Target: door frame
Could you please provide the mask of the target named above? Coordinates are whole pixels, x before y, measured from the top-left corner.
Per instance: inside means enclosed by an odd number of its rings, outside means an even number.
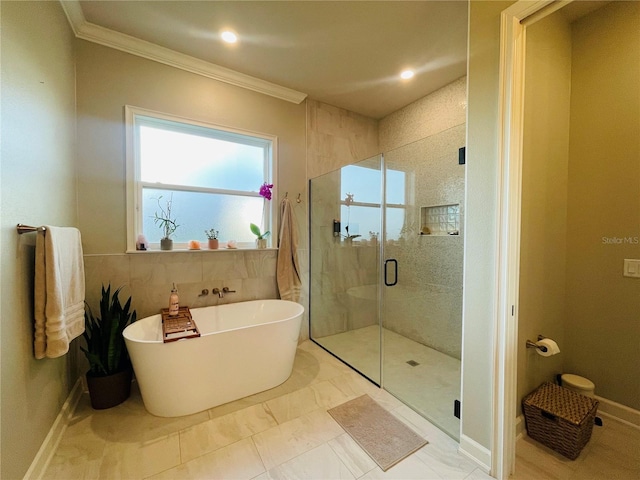
[[[526,27],[530,25],[572,2],[572,0],[519,0],[501,13],[498,138],[498,169],[499,179],[498,202],[498,233],[497,280],[495,301],[496,309],[493,396],[493,409],[491,471],[496,479],[508,479],[515,468],[516,417],[517,393],[518,313],[520,262],[520,241],[523,127],[526,42]]]

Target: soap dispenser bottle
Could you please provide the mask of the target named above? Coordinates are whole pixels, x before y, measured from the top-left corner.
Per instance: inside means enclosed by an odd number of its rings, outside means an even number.
[[[171,292],[169,302],[169,316],[174,316],[178,315],[179,309],[179,299],[177,290],[174,282]]]

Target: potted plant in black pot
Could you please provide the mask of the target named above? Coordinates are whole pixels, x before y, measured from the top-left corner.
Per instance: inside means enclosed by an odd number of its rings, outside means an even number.
[[[136,321],[137,317],[135,310],[131,311],[131,296],[126,302],[123,308],[118,297],[122,287],[118,288],[111,296],[111,285],[106,288],[102,285],[102,294],[100,302],[100,317],[95,317],[87,303],[85,310],[85,331],[83,335],[86,342],[87,348],[80,347],[89,362],[90,368],[86,376],[92,407],[96,409],[104,409],[113,407],[123,402],[129,397],[130,393],[132,374],[132,367],[128,353],[122,333],[126,326]]]

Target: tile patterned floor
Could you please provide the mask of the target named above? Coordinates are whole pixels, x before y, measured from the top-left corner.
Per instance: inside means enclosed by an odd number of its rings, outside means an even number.
[[[640,478],[640,428],[631,426],[618,421],[611,417],[602,416],[604,426],[600,427],[595,426],[590,440],[575,461],[570,460],[530,438],[525,436],[516,443],[516,464],[515,473],[511,476],[511,480],[636,480]]]
[[[414,341],[387,329],[383,329],[384,360],[383,375],[384,388],[406,403],[455,439],[459,441],[460,421],[453,415],[454,401],[460,398],[460,380],[461,364],[460,360],[452,357]],[[366,327],[316,339],[324,347],[369,377],[376,380],[380,378],[379,331],[378,325]],[[413,367],[406,363],[412,359],[419,364]]]
[[[84,395],[44,475],[44,479],[189,479],[193,478],[220,479],[455,479],[486,480],[491,478],[458,452],[456,442],[390,394],[372,384],[308,340],[299,346],[292,375],[285,383],[273,389],[193,415],[176,418],[159,418],[147,413],[136,388],[127,402],[108,410],[96,411],[91,409],[88,398]],[[328,414],[326,410],[366,392],[398,418],[427,439],[430,443],[386,472],[382,471]]]

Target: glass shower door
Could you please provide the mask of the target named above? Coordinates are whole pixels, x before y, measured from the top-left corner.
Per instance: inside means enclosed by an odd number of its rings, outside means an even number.
[[[384,160],[386,180],[384,254],[385,264],[392,258],[397,267],[397,278],[389,273],[382,288],[383,387],[455,439],[459,440],[459,419],[454,416],[454,402],[460,399],[460,367],[461,349],[463,248],[460,217],[464,202],[464,166],[458,163],[458,148],[464,145],[465,129],[462,125],[385,153]]]
[[[380,250],[382,183],[381,154],[310,180],[310,333],[311,339],[378,385],[381,381],[380,286]]]

